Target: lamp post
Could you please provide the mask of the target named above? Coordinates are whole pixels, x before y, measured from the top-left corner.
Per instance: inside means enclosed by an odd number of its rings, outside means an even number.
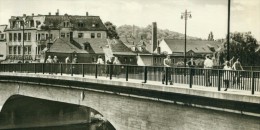
[[[184,19],[185,21],[185,38],[184,51],[184,67],[186,67],[186,38],[187,26],[187,22],[188,18],[191,18],[191,12],[187,12],[187,11],[186,9],[184,13],[181,13],[181,19]]]
[[[24,24],[25,24],[23,20],[22,22],[23,30],[22,37],[23,35],[22,39],[23,37],[22,48],[22,63],[24,63],[24,37],[25,39],[24,32]]]
[[[230,40],[230,0],[228,0],[228,21],[227,34],[227,61],[231,60],[230,59],[230,52],[229,54],[230,43],[229,38]]]

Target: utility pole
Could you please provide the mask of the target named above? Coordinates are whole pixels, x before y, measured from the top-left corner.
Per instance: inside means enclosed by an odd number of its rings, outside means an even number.
[[[187,47],[186,43],[187,45],[186,40],[187,26],[187,22],[188,18],[191,18],[191,12],[187,12],[187,11],[186,9],[184,13],[181,13],[181,19],[184,19],[185,21],[185,38],[184,51],[184,67],[186,67],[186,45]]]

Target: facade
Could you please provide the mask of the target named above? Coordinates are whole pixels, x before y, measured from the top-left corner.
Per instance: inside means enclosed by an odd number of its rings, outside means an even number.
[[[7,26],[8,25],[0,25],[0,62],[6,59],[6,52],[7,48],[6,41],[6,31],[5,33]]]
[[[71,34],[73,38],[79,38],[102,39],[107,39],[107,30],[99,16],[89,16],[87,12],[85,16],[70,15],[66,14],[60,16],[58,11],[54,16],[49,13],[49,15],[37,15],[32,14],[31,16],[26,16],[25,14],[22,16],[12,16],[9,20],[10,26],[6,29],[7,39],[7,58],[6,62],[13,62],[15,63],[23,60],[31,62],[38,62],[43,61],[44,55],[45,53],[56,40],[60,38],[69,38]],[[24,56],[22,55],[24,51]]]

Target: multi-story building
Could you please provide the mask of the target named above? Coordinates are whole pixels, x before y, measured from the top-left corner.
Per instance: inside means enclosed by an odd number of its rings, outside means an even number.
[[[103,39],[107,39],[107,30],[99,16],[89,16],[87,11],[85,16],[70,15],[66,14],[60,16],[58,11],[55,15],[51,15],[51,12],[47,15],[36,15],[32,14],[31,16],[26,16],[25,14],[22,16],[12,16],[9,20],[10,26],[6,29],[7,39],[7,62],[18,62],[23,60],[28,61],[33,61],[38,62],[45,56],[41,55],[46,52],[56,39],[61,38],[69,38],[72,33],[74,38],[84,38]]]
[[[7,25],[0,25],[0,62],[6,59],[6,48],[7,50],[6,45],[6,32],[5,31],[7,27]]]

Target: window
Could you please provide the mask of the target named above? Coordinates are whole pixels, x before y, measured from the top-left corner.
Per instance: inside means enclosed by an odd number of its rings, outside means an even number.
[[[4,39],[4,34],[1,34],[0,38],[3,39]]]
[[[66,22],[62,23],[65,25],[62,26],[66,27]]]
[[[24,33],[23,39],[26,41],[27,41],[27,33]]]
[[[9,46],[9,54],[12,54],[13,49],[12,46]]]
[[[78,33],[78,38],[83,38],[83,33]]]
[[[174,63],[175,59],[173,57],[172,60],[171,60],[174,65]]]
[[[157,63],[157,58],[154,58],[154,63]]]
[[[41,40],[45,40],[45,34],[43,32],[41,35]]]
[[[21,53],[21,46],[18,46],[18,55],[22,54]]]
[[[13,50],[14,54],[16,54],[17,48],[17,46],[14,46]]]
[[[101,33],[97,33],[97,38],[101,38]]]
[[[25,45],[24,50],[24,54],[26,55],[28,53],[27,48]]]
[[[46,40],[49,39],[48,34],[46,34]]]
[[[91,33],[91,38],[95,38],[95,33]]]
[[[14,33],[14,41],[17,41],[17,33]]]
[[[50,39],[53,39],[53,34],[50,34]]]
[[[38,40],[40,40],[41,36],[42,35],[38,34]]]
[[[9,41],[12,41],[12,33],[9,33]]]
[[[21,41],[21,33],[18,33],[18,41]]]
[[[31,46],[28,46],[28,54],[31,54]]]
[[[31,38],[31,33],[28,33],[28,39],[30,42]]]
[[[70,37],[70,33],[67,33],[67,37]]]
[[[34,27],[34,20],[31,20],[30,23],[30,27]]]
[[[159,63],[162,63],[162,58],[159,58]]]
[[[61,33],[61,38],[65,38],[65,33]]]

